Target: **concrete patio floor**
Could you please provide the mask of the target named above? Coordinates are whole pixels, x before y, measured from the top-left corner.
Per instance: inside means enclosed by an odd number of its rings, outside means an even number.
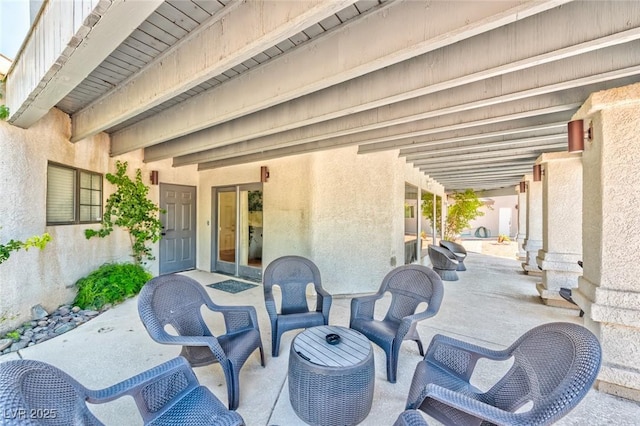
[[[543,323],[558,321],[582,323],[577,311],[542,305],[534,286],[541,278],[524,275],[517,260],[471,253],[465,263],[469,271],[459,273],[460,281],[444,283],[445,294],[441,309],[435,317],[420,323],[419,330],[426,348],[433,335],[440,333],[496,349],[507,346],[528,329]],[[59,367],[90,388],[106,387],[178,355],[180,348],[156,344],[147,334],[137,315],[137,299],[133,298],[119,305],[87,323],[59,337],[2,357],[0,362],[18,358],[41,360]],[[207,288],[215,303],[234,305],[253,305],[257,308],[266,360],[266,368],[260,366],[258,352],[253,353],[240,373],[240,405],[238,411],[249,425],[304,425],[292,409],[289,401],[287,379],[288,348],[297,331],[288,332],[283,335],[279,357],[271,358],[270,327],[263,300],[262,288],[260,286],[235,294]],[[401,350],[397,383],[392,384],[386,381],[384,352],[374,345],[376,372],[373,409],[361,425],[391,425],[403,410],[415,366],[420,359],[416,345],[405,341]],[[579,406],[556,424],[563,425],[640,425],[640,404],[591,390]],[[111,403],[92,407],[97,416],[108,425],[128,425],[143,424],[131,398],[124,398]],[[210,388],[223,403],[227,403],[225,380],[219,365],[195,368],[201,383]],[[473,380],[480,388],[487,388],[509,365],[504,363],[481,363]],[[337,296],[333,301],[329,323],[348,327],[350,298]],[[230,277],[199,271],[184,273],[204,285],[226,280]],[[207,319],[214,329],[222,324],[215,316],[208,315]],[[383,313],[388,299],[384,299],[376,310]],[[431,426],[439,423],[426,417]]]

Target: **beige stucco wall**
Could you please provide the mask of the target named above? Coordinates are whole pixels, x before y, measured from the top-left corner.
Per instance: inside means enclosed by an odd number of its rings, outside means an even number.
[[[10,259],[0,266],[0,308],[2,313],[16,319],[2,322],[1,328],[8,329],[29,319],[31,307],[39,303],[50,311],[75,298],[74,283],[105,262],[129,260],[130,249],[128,236],[119,229],[105,239],[85,240],[84,230],[98,225],[46,226],[46,162],[51,161],[104,174],[115,171],[115,160],[128,161],[130,172],[139,167],[148,185],[150,170],[158,170],[160,183],[197,186],[197,269],[211,271],[212,205],[212,187],[260,182],[260,166],[269,166],[270,177],[263,187],[264,217],[263,266],[279,256],[293,254],[309,257],[319,265],[326,288],[334,294],[361,293],[375,291],[386,273],[404,262],[404,205],[405,183],[443,195],[443,189],[398,157],[397,151],[358,155],[357,146],[199,172],[195,166],[172,168],[170,159],[145,165],[141,150],[115,158],[109,157],[109,137],[105,133],[77,143],[70,143],[70,118],[55,108],[27,131],[0,121],[0,175],[5,201],[0,208],[0,241],[23,239],[49,231],[53,239],[44,251],[14,252]],[[159,201],[159,186],[150,186],[149,196],[155,203]],[[158,275],[158,260],[146,264],[152,274]],[[104,200],[114,190],[104,179]],[[153,253],[158,256],[157,244]]]
[[[637,172],[640,154],[640,82],[629,86],[593,93],[573,118],[586,120],[593,127],[593,139],[585,141],[583,156],[583,219],[582,223],[584,270],[573,299],[585,310],[585,324],[599,337],[603,350],[603,356],[598,385],[600,390],[620,396],[640,401],[640,346],[640,265],[622,254],[640,246],[640,190],[640,176]]]
[[[315,188],[311,214],[313,254],[323,275],[323,280],[328,290],[334,293],[355,293],[372,291],[378,288],[385,274],[394,266],[404,264],[404,168],[388,153],[358,156],[354,147],[332,152],[324,152],[314,155],[313,179]]]
[[[36,250],[13,252],[9,260],[0,265],[0,313],[15,318],[0,324],[1,331],[30,319],[30,308],[38,303],[50,311],[65,303],[71,302],[75,296],[74,282],[106,262],[129,260],[130,246],[128,236],[118,229],[106,239],[94,238],[88,241],[84,236],[84,230],[97,225],[80,225],[46,226],[46,176],[48,160],[55,162],[104,174],[115,171],[115,159],[109,157],[109,137],[105,133],[77,143],[70,143],[70,121],[69,116],[54,108],[32,127],[25,130],[0,121],[0,180],[4,202],[0,206],[0,241],[5,242],[11,239],[23,240],[31,236],[47,232],[52,236],[52,240],[43,252]],[[143,164],[141,150],[118,158],[129,162],[129,171],[142,167],[144,180],[148,183],[150,169],[160,170],[160,181],[171,180],[196,184],[195,168],[181,170],[179,174],[170,167],[170,161],[154,163],[152,167]],[[104,200],[112,192],[113,187],[104,179]],[[150,197],[157,202],[159,194],[158,186],[151,186]],[[158,266],[156,261],[147,265],[153,274],[157,274]]]
[[[309,178],[311,163],[309,154],[293,157],[256,163],[251,163],[200,172],[198,198],[198,255],[197,268],[208,271],[212,270],[211,259],[211,250],[212,226],[215,222],[215,217],[212,212],[212,187],[218,187],[254,183],[260,183],[260,166],[269,166],[270,177],[263,187],[263,265],[280,256],[294,253],[303,256],[310,256],[309,217],[311,193],[313,189]]]
[[[270,178],[263,186],[263,267],[276,258],[284,255],[295,254],[311,258],[319,266],[325,288],[333,294],[362,293],[376,290],[385,274],[395,265],[401,265],[404,260],[404,193],[405,181],[426,189],[426,177],[410,167],[394,152],[358,155],[356,147],[300,155],[200,172],[198,254],[198,269],[211,270],[211,225],[214,221],[211,204],[211,187],[259,182],[261,165],[269,168]]]

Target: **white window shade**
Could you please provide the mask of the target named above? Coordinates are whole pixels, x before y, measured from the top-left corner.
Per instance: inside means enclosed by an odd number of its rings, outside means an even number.
[[[47,202],[46,213],[47,223],[72,223],[76,220],[75,213],[75,199],[76,189],[75,185],[76,179],[76,170],[57,166],[49,164],[47,174]]]

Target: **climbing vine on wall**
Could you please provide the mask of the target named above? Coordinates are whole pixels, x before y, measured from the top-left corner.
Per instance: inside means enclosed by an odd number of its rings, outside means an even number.
[[[162,225],[157,214],[165,212],[147,198],[149,187],[142,182],[142,176],[140,168],[136,170],[135,178],[131,179],[127,174],[127,162],[116,161],[116,174],[108,173],[105,178],[117,188],[115,192],[110,195],[107,201],[102,221],[102,227],[98,230],[88,229],[84,231],[87,239],[97,236],[103,238],[111,234],[115,225],[124,228],[129,234],[132,250],[132,256],[136,264],[143,264],[145,260],[153,260],[152,249],[146,243],[159,241],[161,237]]]
[[[28,238],[25,242],[11,239],[6,243],[0,243],[0,264],[7,260],[10,256],[11,252],[17,251],[22,249],[27,250],[30,248],[37,248],[41,250],[51,241],[51,237],[47,232],[39,236],[35,236]]]

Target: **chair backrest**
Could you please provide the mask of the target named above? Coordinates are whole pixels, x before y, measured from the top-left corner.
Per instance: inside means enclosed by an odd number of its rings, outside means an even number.
[[[62,371],[57,368],[42,362],[30,360],[15,360],[0,363],[0,411],[5,419],[11,423],[25,425],[56,425],[65,426],[74,424],[91,425],[103,425],[89,410],[85,402],[86,388]]]
[[[390,320],[396,322],[400,322],[405,316],[412,315],[415,311],[419,304],[425,302],[430,309],[438,310],[440,306],[443,296],[443,284],[441,278],[431,269],[421,265],[410,264],[398,267],[389,272],[384,278],[379,291],[380,294],[387,292],[392,293],[392,300],[386,315],[385,320]]]
[[[601,347],[596,337],[585,327],[570,323],[548,323],[530,330],[517,340],[509,349],[514,358],[514,363],[508,373],[486,393],[487,403],[512,412],[529,403],[533,403],[531,409],[521,414],[526,424],[549,424],[565,415],[585,396],[595,381],[601,364]]]
[[[451,252],[458,253],[467,254],[467,252],[463,245],[450,241],[444,240],[439,241],[440,246],[441,246],[451,251]]]
[[[302,313],[309,311],[306,295],[307,284],[312,283],[316,289],[321,289],[321,280],[320,273],[316,265],[310,260],[303,257],[290,255],[281,257],[274,260],[265,268],[263,275],[263,283],[265,292],[270,291],[275,284],[281,288],[281,314]]]
[[[459,263],[454,257],[453,253],[447,249],[434,245],[428,245],[428,253],[431,263],[434,268],[449,270],[450,269],[455,269]]]
[[[202,286],[196,281],[183,275],[172,274],[155,277],[145,284],[140,293],[138,301],[138,308],[141,319],[150,335],[154,337],[164,333],[165,325],[171,325],[181,336],[211,336],[211,333],[202,317],[200,310],[203,304],[212,303]]]

